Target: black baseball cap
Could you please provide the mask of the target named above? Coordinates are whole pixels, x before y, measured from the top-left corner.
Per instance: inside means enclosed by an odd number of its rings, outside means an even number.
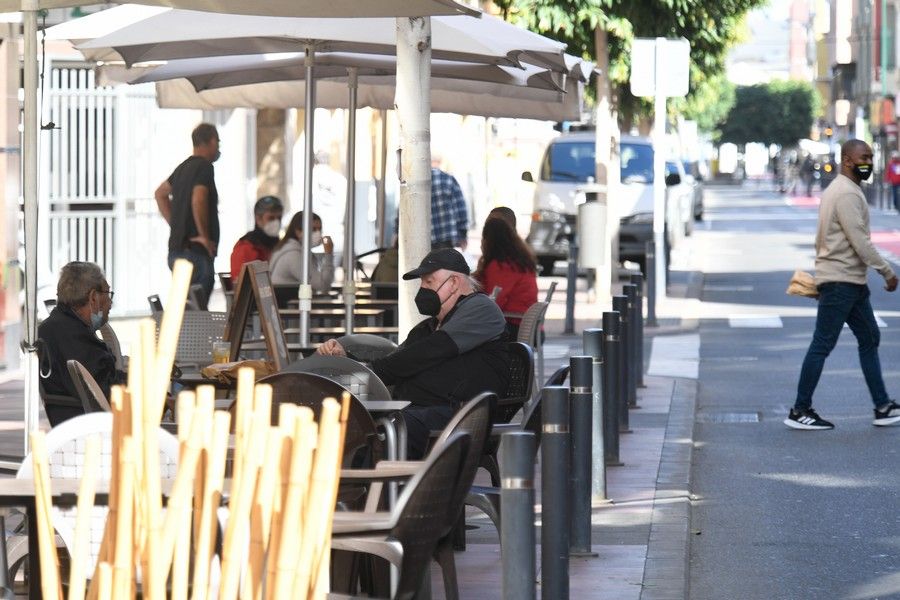
[[[451,248],[433,250],[427,254],[418,267],[402,275],[404,280],[412,280],[434,272],[438,270],[443,269],[467,275],[471,273],[468,264],[462,254],[456,250]]]

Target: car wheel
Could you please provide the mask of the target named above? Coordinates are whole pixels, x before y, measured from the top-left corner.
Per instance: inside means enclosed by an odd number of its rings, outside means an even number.
[[[541,269],[541,276],[551,276],[553,273],[555,262],[555,258],[543,256],[538,258],[538,263]]]

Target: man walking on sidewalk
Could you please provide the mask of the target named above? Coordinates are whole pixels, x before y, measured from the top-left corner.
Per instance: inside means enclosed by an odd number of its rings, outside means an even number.
[[[897,276],[871,243],[868,206],[859,184],[872,174],[873,151],[864,141],[853,139],[842,144],[840,173],[824,192],[820,203],[816,241],[816,283],[819,294],[817,316],[813,338],[802,365],[795,404],[784,423],[791,428],[805,430],[833,429],[834,424],[820,417],[812,408],[812,398],[827,357],[835,346],[845,322],[857,339],[861,368],[874,405],[874,426],[884,426],[900,422],[900,406],[889,398],[883,381],[878,352],[880,334],[871,305],[866,276],[869,265],[884,277],[886,290],[893,292],[898,286]]]

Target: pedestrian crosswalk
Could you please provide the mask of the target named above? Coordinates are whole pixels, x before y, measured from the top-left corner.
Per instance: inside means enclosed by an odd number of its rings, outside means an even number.
[[[769,328],[783,328],[784,324],[780,316],[776,315],[766,315],[741,314],[737,315],[730,315],[728,318],[729,327],[734,328],[764,329]],[[888,328],[887,323],[876,312],[875,316],[876,322],[879,328]],[[844,328],[848,327],[845,323]]]

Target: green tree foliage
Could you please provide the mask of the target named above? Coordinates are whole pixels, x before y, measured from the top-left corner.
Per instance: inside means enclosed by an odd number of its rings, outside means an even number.
[[[764,5],[768,0],[494,0],[504,18],[515,23],[520,23],[532,30],[568,44],[568,52],[596,61],[596,50],[594,46],[594,29],[601,24],[607,28],[609,35],[610,78],[620,114],[627,122],[650,114],[651,103],[631,95],[628,84],[631,42],[634,37],[684,37],[691,42],[691,89],[688,102],[694,106],[697,115],[709,110],[721,110],[718,96],[722,82],[715,77],[723,71],[727,50],[736,40],[741,20],[748,10]]]
[[[767,84],[737,87],[735,94],[735,102],[727,117],[719,128],[721,141],[742,144],[755,142],[785,146],[797,145],[798,140],[809,136],[814,117],[818,111],[817,94],[810,83],[797,81],[778,81]]]

